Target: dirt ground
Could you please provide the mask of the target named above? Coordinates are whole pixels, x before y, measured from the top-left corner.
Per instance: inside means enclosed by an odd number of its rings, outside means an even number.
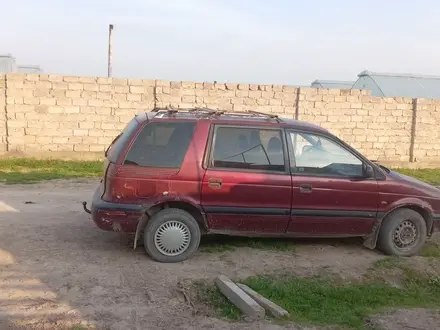
[[[317,242],[300,242],[294,254],[290,252],[277,252],[240,248],[233,252],[199,253],[190,260],[176,264],[158,264],[148,258],[142,247],[133,251],[120,234],[98,230],[82,208],[81,201],[90,199],[97,182],[56,182],[31,185],[0,186],[0,329],[213,329],[271,329],[307,329],[299,326],[280,326],[264,321],[257,324],[241,323],[230,323],[198,313],[186,302],[181,288],[182,284],[192,280],[207,279],[212,280],[221,273],[234,278],[270,272],[290,272],[301,275],[312,275],[325,269],[347,278],[359,278],[373,262],[383,257],[379,252],[367,250],[357,243],[328,240]],[[379,317],[373,321],[385,329],[440,329],[440,314],[424,310],[398,310]]]

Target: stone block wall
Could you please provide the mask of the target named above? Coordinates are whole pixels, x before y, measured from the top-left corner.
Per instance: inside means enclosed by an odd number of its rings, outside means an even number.
[[[39,152],[102,152],[125,125],[137,112],[153,108],[153,81],[141,80],[114,79],[90,77],[73,77],[69,76],[22,74],[7,74],[6,110],[8,115],[8,149],[12,152],[32,153]]]
[[[422,162],[435,163],[440,162],[440,100],[436,100],[416,99],[417,105],[415,119],[416,117],[414,140],[414,162]]]
[[[161,81],[157,81],[157,101],[156,106],[161,107],[170,106],[183,108],[187,108],[196,106],[237,112],[249,110],[256,110],[264,112],[279,114],[281,116],[290,116],[295,114],[297,93],[298,89],[290,86],[245,84],[229,83],[222,84],[212,83],[178,82]]]
[[[156,80],[147,80],[26,74],[7,74],[0,77],[0,153],[10,155],[64,158],[98,158],[113,139],[135,114],[142,111],[149,111],[155,107],[166,107],[187,108],[196,106],[237,112],[251,110],[277,114],[281,117],[297,119],[318,124],[328,129],[348,143],[354,146],[371,159],[389,162],[428,164],[440,164],[440,101],[417,99],[371,97],[367,91],[331,89],[297,88],[292,86],[228,83],[185,82]]]
[[[301,99],[299,116],[300,120],[316,123],[332,132],[346,142],[355,147],[362,153],[375,160],[400,161],[409,161],[411,136],[413,99],[407,98],[388,98],[372,97],[364,91],[356,90],[301,89]]]

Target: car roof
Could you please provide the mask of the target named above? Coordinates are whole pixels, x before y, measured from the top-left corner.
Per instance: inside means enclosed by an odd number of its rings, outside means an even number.
[[[147,121],[162,119],[201,120],[208,120],[218,124],[231,124],[252,126],[256,124],[271,127],[291,128],[295,129],[311,131],[318,133],[328,133],[328,131],[320,126],[315,124],[287,118],[281,118],[276,115],[259,112],[250,110],[246,112],[229,112],[218,110],[203,108],[193,108],[189,109],[154,109],[153,111],[140,113],[135,116],[140,123]]]

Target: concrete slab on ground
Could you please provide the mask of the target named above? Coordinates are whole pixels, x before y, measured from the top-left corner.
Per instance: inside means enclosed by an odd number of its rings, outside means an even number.
[[[254,320],[260,319],[264,318],[265,314],[265,310],[253,299],[240,288],[231,280],[227,276],[221,275],[216,278],[215,282],[220,291],[238,308],[248,317]]]
[[[272,315],[275,317],[280,318],[285,317],[290,315],[287,311],[270,300],[261,295],[260,294],[249,287],[243,284],[237,282],[237,286],[241,289],[253,299],[261,306]]]

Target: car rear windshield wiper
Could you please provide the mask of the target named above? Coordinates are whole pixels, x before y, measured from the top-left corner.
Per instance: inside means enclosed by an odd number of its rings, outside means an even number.
[[[139,164],[134,161],[128,160],[126,160],[125,159],[124,164],[130,165],[134,165],[139,166]]]

